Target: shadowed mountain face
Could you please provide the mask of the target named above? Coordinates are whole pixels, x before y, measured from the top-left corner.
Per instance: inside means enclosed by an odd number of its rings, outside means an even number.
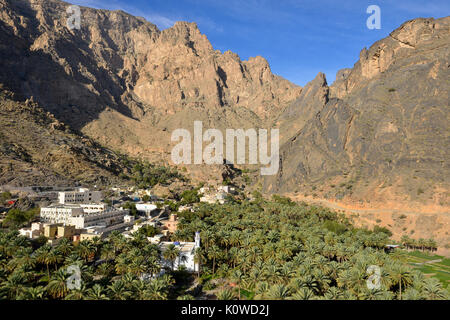
[[[228,52],[222,53],[213,49],[206,36],[201,34],[195,23],[178,22],[172,28],[162,31],[142,18],[137,18],[120,11],[110,11],[81,8],[81,29],[70,30],[66,27],[68,3],[56,0],[0,0],[0,66],[2,70],[0,81],[8,89],[27,98],[32,96],[42,107],[51,112],[61,121],[107,145],[125,152],[147,157],[166,158],[172,129],[192,127],[194,120],[201,120],[213,128],[266,126],[283,110],[284,106],[299,95],[301,88],[280,77],[273,75],[266,60],[258,57],[243,61],[234,53]]]
[[[122,173],[128,173],[120,157],[116,154],[98,145],[91,139],[73,132],[63,123],[57,120],[52,114],[41,109],[32,99],[25,102],[18,101],[16,95],[2,88],[0,92],[0,185],[22,186],[39,185],[72,185],[77,182],[92,184],[125,183],[117,177]]]
[[[281,166],[278,175],[265,179],[265,190],[271,192],[295,192],[321,195],[326,198],[337,199],[348,198],[372,200],[427,201],[448,205],[450,144],[449,126],[450,120],[449,94],[450,68],[450,17],[440,19],[417,19],[406,23],[392,33],[389,37],[375,43],[369,50],[364,49],[353,69],[346,69],[339,72],[335,83],[329,88],[322,73],[303,89],[301,96],[284,111],[278,122],[281,128],[285,128],[287,141],[281,148]]]
[[[307,194],[325,198],[376,201],[418,201],[448,206],[449,190],[449,62],[449,19],[418,19],[407,22],[389,36],[361,52],[360,59],[353,68],[339,71],[335,84],[328,86],[325,75],[321,73],[303,89],[273,74],[266,60],[258,57],[243,61],[234,53],[214,50],[205,35],[201,34],[195,23],[178,22],[171,28],[161,31],[151,23],[123,12],[81,8],[81,30],[69,30],[66,25],[68,3],[56,0],[0,0],[0,84],[22,102],[29,98],[60,122],[113,149],[152,160],[168,160],[173,144],[170,140],[171,132],[178,128],[192,129],[194,120],[203,121],[204,129],[279,127],[281,138],[280,169],[279,174],[263,179],[263,189],[267,192]],[[199,172],[215,175],[214,170],[200,166]],[[9,143],[14,143],[14,135],[8,135]]]

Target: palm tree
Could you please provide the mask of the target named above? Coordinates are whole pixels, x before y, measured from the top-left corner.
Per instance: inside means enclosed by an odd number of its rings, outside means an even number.
[[[220,258],[221,252],[220,248],[215,245],[213,245],[213,246],[209,248],[208,253],[208,258],[213,260],[213,274],[215,274],[215,269],[216,259]]]
[[[54,274],[50,280],[46,288],[48,292],[52,297],[57,299],[62,298],[64,298],[68,292],[67,283],[67,276],[66,272],[62,269],[61,269],[54,273]]]
[[[450,298],[450,296],[448,292],[446,292],[445,288],[444,290],[441,283],[438,279],[434,278],[430,278],[426,279],[423,287],[423,291],[425,296],[427,300],[446,300]]]
[[[47,271],[48,281],[50,281],[50,275],[49,266],[51,258],[50,257],[50,253],[51,247],[47,245],[45,245],[37,250],[35,253],[35,257],[37,262],[46,266]]]
[[[84,300],[87,298],[88,298],[89,291],[86,287],[83,283],[79,289],[71,289],[68,294],[65,298],[65,300]]]
[[[302,288],[290,297],[291,300],[311,300],[315,298],[314,292],[311,290],[307,288]]]
[[[96,283],[93,287],[88,290],[87,296],[88,300],[107,300],[109,299],[105,293],[104,290],[101,285],[97,284]]]
[[[94,257],[96,250],[96,248],[92,242],[85,240],[79,243],[77,247],[77,251],[78,251],[81,258],[82,258],[87,262]]]
[[[394,285],[398,284],[399,286],[399,299],[402,300],[402,288],[406,288],[412,281],[412,278],[410,270],[403,265],[395,265],[392,270],[391,274],[390,274]]]
[[[340,300],[342,297],[343,296],[341,291],[336,287],[331,287],[325,292],[324,297],[324,299],[327,300]]]
[[[412,287],[411,287],[404,291],[403,295],[403,299],[406,300],[425,300],[425,298],[423,294],[418,290]]]
[[[235,298],[235,296],[232,290],[228,288],[224,289],[222,289],[222,290],[218,292],[217,297],[218,300],[234,300]]]
[[[108,261],[111,260],[112,260],[116,257],[116,253],[112,244],[108,243],[107,243],[102,247],[101,252],[101,258]]]
[[[256,287],[256,295],[255,297],[259,299],[264,300],[266,297],[266,295],[269,290],[269,284],[265,281],[261,282],[259,282]]]
[[[45,288],[40,286],[36,286],[38,287],[27,287],[23,295],[23,299],[28,300],[40,300],[44,298],[45,292]]]
[[[62,254],[60,255],[66,256],[72,252],[73,248],[73,246],[70,240],[66,238],[63,238],[59,243],[56,248],[56,251],[60,253]]]
[[[403,235],[401,238],[401,242],[403,246],[405,246],[408,251],[410,244],[410,239],[407,235]]]
[[[236,282],[238,289],[238,299],[241,300],[241,284],[245,276],[240,270],[233,270],[231,274],[231,279]]]
[[[152,277],[157,274],[161,270],[161,266],[158,258],[157,258],[153,256],[149,258],[149,259],[147,262],[148,269],[152,276]]]
[[[61,253],[55,250],[51,250],[47,256],[47,261],[48,265],[53,265],[55,266],[55,270],[57,270],[57,264],[61,263],[63,260]]]
[[[110,296],[112,300],[125,300],[130,296],[130,292],[126,289],[125,282],[120,279],[115,281],[110,285],[108,287],[109,296]]]
[[[198,265],[197,272],[197,277],[200,278],[200,273],[201,265],[205,258],[204,255],[203,250],[200,248],[196,248],[194,254],[194,262]]]
[[[268,295],[271,299],[278,300],[283,300],[290,296],[290,288],[283,284],[277,284],[270,288]]]
[[[13,300],[18,298],[23,295],[26,291],[26,289],[25,284],[26,284],[24,275],[20,272],[17,272],[12,274],[8,277],[6,282],[3,282],[0,288],[0,292],[8,298],[8,299]]]
[[[180,255],[180,251],[174,244],[170,244],[165,250],[163,253],[163,255],[164,259],[169,261],[171,265],[171,269],[173,272],[174,268],[174,265],[176,260],[179,256]]]

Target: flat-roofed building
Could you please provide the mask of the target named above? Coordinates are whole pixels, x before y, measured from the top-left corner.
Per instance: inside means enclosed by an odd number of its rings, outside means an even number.
[[[41,208],[40,218],[41,216],[41,222],[48,223],[70,225],[74,226],[78,229],[82,229],[93,226],[110,226],[114,224],[124,223],[124,217],[129,214],[129,210],[119,209],[109,209],[105,206],[99,206],[94,210],[92,206],[97,206],[95,205],[86,205],[91,207],[86,208],[85,205],[65,204],[65,205],[59,204]],[[96,211],[101,209],[105,209],[103,211]]]
[[[78,205],[62,205],[53,205],[46,207],[41,208],[40,212],[40,216],[41,222],[48,223],[56,223],[69,224],[69,219],[74,216],[78,216],[84,214],[84,211],[82,207]]]
[[[195,254],[195,250],[200,247],[200,233],[196,231],[195,238],[195,242],[160,242],[159,244],[162,254],[170,245],[174,245],[180,252],[179,256],[175,260],[173,263],[174,270],[178,270],[181,266],[185,267],[187,271],[194,272],[198,271],[199,265],[196,263],[194,258]],[[164,267],[171,268],[172,266],[172,261],[169,261],[162,258],[161,263]]]
[[[110,226],[115,224],[124,223],[124,217],[128,214],[128,210],[119,209],[117,210],[107,210],[102,212],[96,213],[86,214],[84,213],[79,215],[73,216],[68,219],[68,224],[74,226],[79,229],[83,229],[94,226]]]
[[[32,223],[30,228],[23,228],[19,230],[20,235],[24,236],[28,238],[33,239],[37,238],[42,234],[44,229],[44,225],[43,224],[39,222],[34,222],[36,223]]]
[[[72,191],[60,192],[58,194],[58,199],[60,204],[71,204],[92,203],[97,203],[101,202],[102,198],[102,191],[91,191],[88,189],[80,188],[76,191]]]
[[[102,212],[107,210],[107,204],[103,203],[90,203],[88,204],[80,204],[80,205],[85,213],[95,213]]]
[[[159,208],[155,205],[150,203],[136,203],[136,209],[138,212],[146,215],[149,216]]]

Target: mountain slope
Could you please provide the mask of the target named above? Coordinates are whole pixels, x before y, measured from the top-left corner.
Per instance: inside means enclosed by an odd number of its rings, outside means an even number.
[[[450,165],[450,134],[449,130],[450,116],[449,97],[450,85],[450,17],[439,19],[417,19],[405,23],[388,37],[375,43],[369,50],[364,49],[353,69],[346,69],[339,72],[335,83],[331,86],[327,85],[325,77],[321,75],[305,87],[301,95],[280,117],[278,122],[281,128],[287,127],[283,136],[287,140],[281,149],[281,166],[278,175],[264,179],[264,189],[268,192],[288,192],[343,201],[363,203],[377,202],[388,205],[389,201],[413,205],[426,203],[449,207]],[[293,129],[298,131],[291,136]]]
[[[252,127],[270,125],[273,119],[283,110],[285,105],[297,97],[302,90],[288,81],[272,74],[267,61],[259,56],[242,62],[236,54],[214,50],[205,35],[201,34],[195,23],[178,22],[172,28],[162,31],[142,18],[134,17],[123,12],[81,8],[81,30],[69,30],[66,26],[66,10],[69,4],[56,0],[0,0],[0,67],[5,71],[0,74],[0,81],[6,88],[25,97],[33,97],[41,106],[72,127],[115,149],[153,159],[167,158],[170,147],[170,133],[177,128],[191,128],[194,120],[201,120],[211,127],[221,128],[234,127]]]
[[[120,156],[100,146],[91,139],[72,132],[65,124],[59,121],[50,113],[41,109],[36,102],[29,100],[25,102],[17,101],[16,95],[3,89],[0,92],[0,185],[28,186],[33,185],[72,185],[78,182],[89,184],[100,184],[124,182],[117,177],[122,173],[127,173],[127,169],[122,163]]]

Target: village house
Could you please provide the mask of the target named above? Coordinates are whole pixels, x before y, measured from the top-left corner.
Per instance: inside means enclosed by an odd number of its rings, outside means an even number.
[[[178,271],[180,267],[184,267],[187,271],[192,272],[197,272],[199,269],[199,265],[195,261],[195,250],[200,247],[200,233],[196,231],[195,238],[195,242],[160,242],[159,246],[162,253],[171,245],[174,245],[180,252],[178,258],[173,261],[173,269]],[[172,261],[165,260],[164,258],[161,258],[161,263],[163,267],[168,268],[172,268]]]

